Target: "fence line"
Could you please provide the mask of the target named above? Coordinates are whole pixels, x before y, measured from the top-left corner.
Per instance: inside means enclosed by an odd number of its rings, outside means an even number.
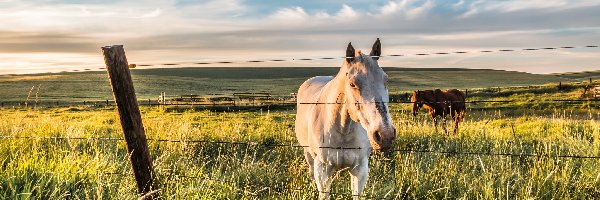
[[[205,61],[168,62],[160,63],[149,63],[139,62],[143,64],[135,64],[136,67],[166,66],[194,65],[198,66],[216,64],[249,64],[273,62],[291,62],[302,61],[325,60],[345,59],[346,57],[339,56],[329,57],[321,56],[323,57],[303,58],[271,59],[257,59],[239,60],[235,61],[235,59],[230,60],[212,61],[211,62]],[[424,56],[459,55],[477,53],[491,53],[514,52],[526,52],[547,50],[572,49],[581,49],[598,48],[600,45],[584,45],[580,46],[562,46],[538,48],[524,48],[504,49],[486,50],[464,51],[457,51],[439,52],[425,53],[403,54],[396,53],[379,56],[376,57],[402,57],[415,56],[420,57]],[[73,72],[84,72],[92,70],[106,70],[104,66],[96,68],[92,68],[98,66],[96,63],[91,63],[86,65],[94,67],[92,67],[80,70],[70,70]],[[67,71],[57,72],[58,73],[62,73]],[[8,75],[16,75],[14,74],[5,74]]]
[[[596,102],[600,102],[600,99],[555,99],[543,100],[531,99],[529,100],[483,100],[461,101],[446,101],[442,102],[422,101],[412,102],[414,101],[382,101],[350,103],[351,104],[369,104],[373,103],[396,104],[428,103],[464,103],[468,104],[489,103],[544,103],[548,104],[553,103],[567,103]],[[275,101],[269,101],[249,103],[240,103],[236,104],[228,103],[216,103],[212,104],[194,103],[143,103],[148,101],[142,100],[144,101],[139,101],[141,106],[201,106],[214,107],[225,106],[242,107],[265,106],[294,106],[298,104],[302,105],[313,104],[347,104],[343,102],[297,102]],[[86,106],[116,106],[112,103],[107,104],[102,101],[84,101],[86,102],[63,103],[59,105],[49,102],[47,107],[65,107],[81,105]],[[0,107],[13,107],[16,105],[23,105],[18,102],[10,101],[12,102],[0,102]],[[41,103],[38,107],[44,107]]]
[[[230,60],[226,60],[210,62],[196,61],[198,62],[173,62],[157,64],[151,64],[147,63],[143,64],[137,64],[136,66],[144,67],[155,66],[166,66],[189,65],[198,65],[221,64],[235,64],[254,63],[277,62],[302,61],[323,60],[346,59],[346,57],[337,56],[335,57],[327,57],[305,58],[272,59],[254,59],[238,61]],[[583,46],[569,46],[551,47],[539,48],[505,49],[489,50],[467,51],[436,52],[432,53],[399,54],[390,54],[379,56],[371,56],[374,57],[395,57],[418,56],[423,56],[446,55],[458,55],[470,53],[481,53],[504,52],[527,51],[550,50],[564,49],[587,48],[596,48],[600,46],[596,45],[585,45]],[[104,69],[103,67],[98,69]]]
[[[471,152],[449,151],[443,151],[427,149],[422,150],[414,149],[394,149],[391,151],[403,153],[426,153],[450,155],[472,155],[491,156],[514,157],[551,157],[562,158],[585,159],[600,159],[600,156],[567,155],[538,154],[520,153],[504,153],[500,152],[496,153],[490,152]],[[256,147],[275,148],[283,147],[294,148],[307,148],[311,146],[306,146],[294,144],[263,144],[256,142],[223,141],[195,140],[181,140],[161,139],[147,138],[148,141],[178,143],[207,143],[212,144],[235,145],[258,146]],[[0,139],[37,139],[60,140],[89,140],[112,141],[124,141],[124,138],[118,138],[84,137],[69,137],[47,136],[16,136],[2,135]],[[359,147],[336,147],[324,146],[319,148],[325,149],[344,150],[352,150],[363,149]]]

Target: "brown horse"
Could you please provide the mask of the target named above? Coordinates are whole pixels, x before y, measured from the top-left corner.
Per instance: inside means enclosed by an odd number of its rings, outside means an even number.
[[[444,91],[438,89],[434,89],[436,90],[413,91],[413,94],[411,98],[413,105],[412,111],[414,116],[416,116],[419,109],[424,105],[433,119],[437,132],[437,116],[441,116],[443,125],[444,132],[447,132],[446,125],[446,115],[450,113],[454,123],[454,134],[458,134],[458,129],[459,123],[464,117],[466,109],[465,102],[465,94],[457,89],[452,89]]]

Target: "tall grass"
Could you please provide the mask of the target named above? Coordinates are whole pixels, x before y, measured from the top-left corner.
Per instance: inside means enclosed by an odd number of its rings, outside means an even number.
[[[410,114],[408,105],[393,104],[391,108],[398,135],[395,149],[485,153],[481,155],[403,152],[374,153],[370,161],[371,173],[364,195],[374,198],[392,199],[413,198],[464,198],[468,199],[533,198],[594,198],[600,195],[600,159],[561,158],[556,155],[600,156],[600,117],[595,104],[587,107],[567,106],[550,108],[528,105],[512,105],[513,109],[494,105],[475,105],[470,109],[458,135],[451,135],[435,130],[430,119],[423,113],[415,117]],[[293,128],[295,110],[223,112],[199,111],[153,107],[142,109],[144,125],[149,139],[182,139],[220,141],[245,141],[253,144],[233,144],[148,141],[162,194],[167,199],[313,199],[317,197],[316,186],[311,182],[301,148],[268,146],[264,144],[296,144]],[[137,190],[123,141],[45,139],[0,139],[0,199],[131,199],[137,197]],[[0,134],[7,136],[114,137],[122,137],[116,113],[111,109],[75,107],[63,109],[30,110],[0,109]],[[334,199],[348,199],[350,192],[348,172],[340,172],[333,184]],[[541,156],[492,156],[488,153],[536,154]]]

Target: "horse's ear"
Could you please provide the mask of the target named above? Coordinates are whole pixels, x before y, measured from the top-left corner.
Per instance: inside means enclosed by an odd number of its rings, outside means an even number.
[[[348,63],[349,63],[354,59],[355,55],[355,50],[351,44],[351,41],[348,45],[346,52],[346,54],[345,58]]]
[[[377,39],[373,45],[372,49],[369,55],[375,60],[378,60],[381,55],[381,43],[379,38],[377,38]]]

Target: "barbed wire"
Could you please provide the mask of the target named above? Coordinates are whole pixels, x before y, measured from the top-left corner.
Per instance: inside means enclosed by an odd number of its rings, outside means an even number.
[[[188,62],[168,62],[160,64],[154,64],[144,63],[136,65],[141,67],[160,66],[166,66],[189,65],[199,65],[222,64],[233,64],[256,63],[274,62],[297,61],[303,61],[324,60],[345,59],[348,57],[306,57],[304,58],[273,59],[251,59],[239,61],[230,60],[226,61],[216,61],[210,62],[206,61]],[[371,56],[374,57],[396,57],[419,56],[449,55],[456,54],[481,53],[503,52],[526,51],[551,50],[564,49],[587,48],[595,48],[600,47],[597,45],[586,45],[582,46],[567,46],[553,47],[537,48],[507,49],[487,50],[465,51],[455,51],[443,52],[425,53],[403,54],[390,54],[379,56]]]
[[[469,104],[484,103],[549,103],[572,102],[599,102],[600,99],[563,99],[541,100],[532,99],[530,100],[485,100],[463,101],[398,101],[386,102],[382,101],[364,102],[347,103],[339,102],[301,102],[296,104],[376,104],[380,103],[387,104],[401,104],[424,103],[465,103]]]
[[[600,159],[600,156],[571,155],[549,154],[514,153],[490,152],[472,152],[450,151],[436,150],[426,149],[422,150],[414,149],[392,149],[391,151],[403,153],[427,153],[451,155],[474,155],[493,156],[516,157],[551,157],[562,158],[585,159]],[[254,142],[224,141],[194,140],[181,140],[161,139],[147,138],[147,141],[181,143],[209,143],[214,144],[237,145],[258,146],[256,147],[273,148],[285,147],[294,148],[310,148],[312,146],[292,144],[273,144]],[[38,139],[61,140],[89,140],[112,141],[124,141],[124,138],[114,138],[106,137],[108,138],[94,137],[70,137],[48,136],[14,136],[2,135],[0,139]],[[335,147],[331,146],[321,146],[320,149],[347,150],[359,150],[365,148],[357,147],[347,147],[339,146]],[[372,151],[372,148],[368,149]]]
[[[344,59],[347,57],[336,56],[332,57],[317,56],[313,57],[296,58],[278,59],[248,59],[246,60],[238,59],[215,61],[196,61],[174,62],[153,63],[139,62],[141,64],[136,64],[136,67],[172,66],[190,65],[195,66],[223,64],[253,64],[257,63],[280,62],[308,61],[321,60],[327,60]],[[454,55],[460,55],[477,53],[512,52],[516,52],[520,51],[527,52],[545,50],[573,49],[598,48],[598,45],[583,45],[581,46],[562,46],[554,47],[532,48],[497,49],[493,50],[484,50],[462,51],[450,51],[444,52],[422,53],[400,54],[388,54],[380,56],[371,56],[374,57],[392,57],[427,56]],[[70,70],[73,72],[83,72],[93,70],[104,70],[106,69],[104,65],[99,65],[95,63],[86,64],[89,68]],[[63,73],[69,71],[61,71],[59,72],[47,72],[50,73]],[[8,75],[16,75],[14,74],[5,74]],[[137,62],[129,62],[132,63],[139,63]]]

